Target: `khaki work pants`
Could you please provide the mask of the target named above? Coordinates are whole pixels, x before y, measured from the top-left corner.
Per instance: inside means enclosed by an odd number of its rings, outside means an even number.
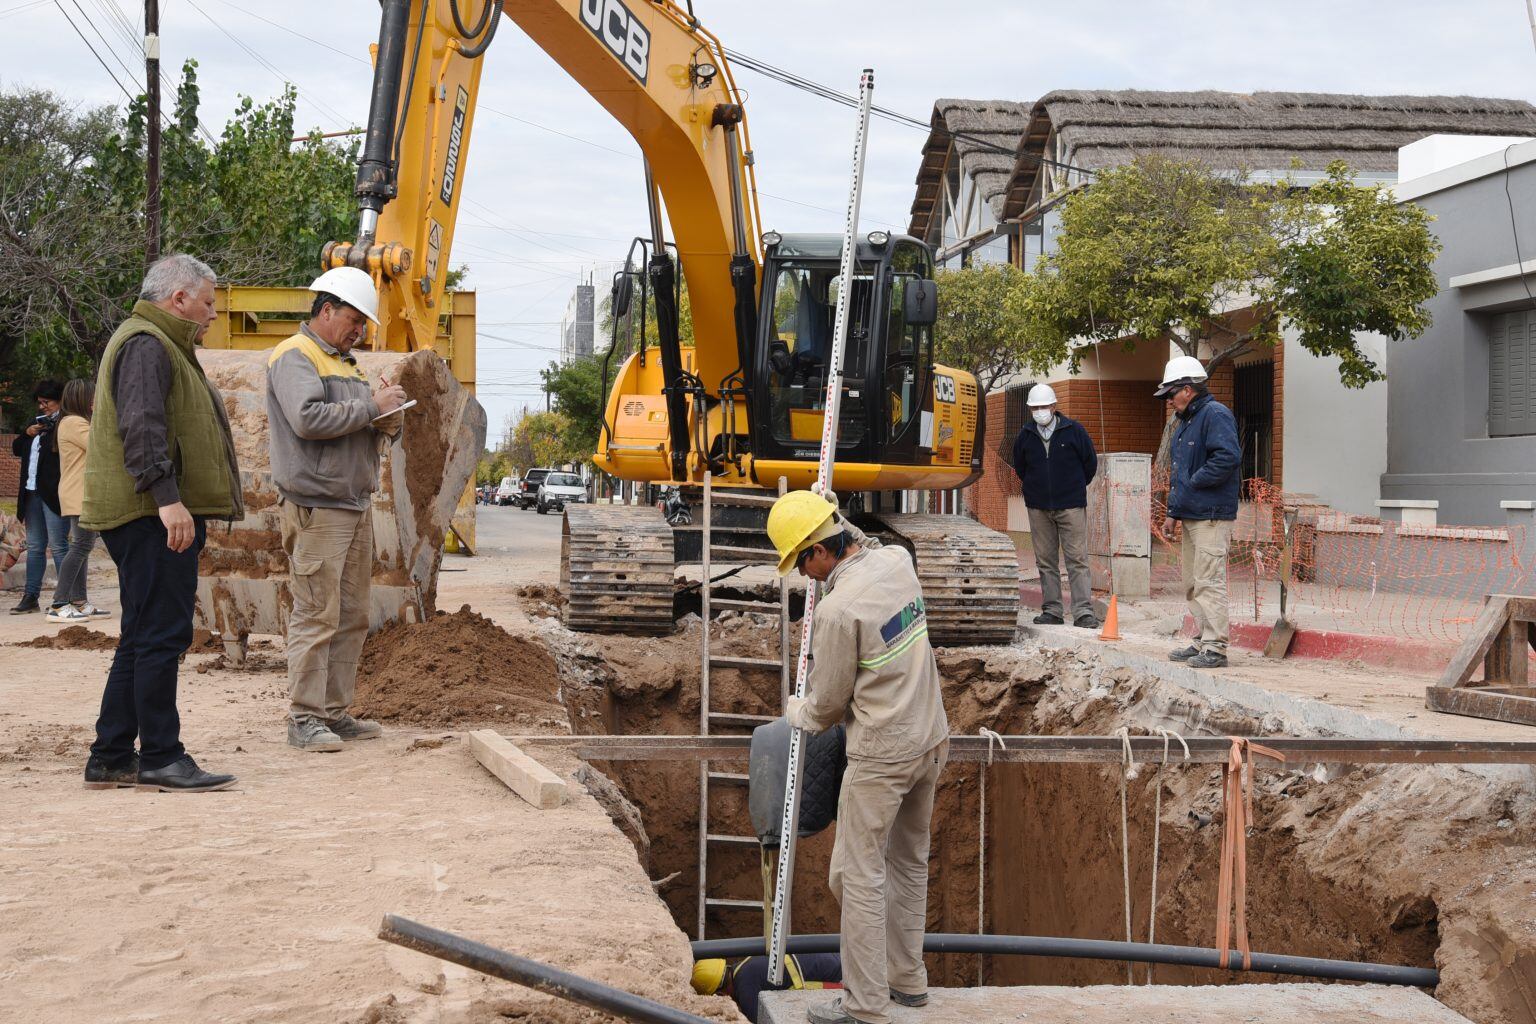
[[[1198,630],[1196,647],[1226,655],[1229,639],[1227,584],[1228,551],[1233,522],[1228,520],[1183,520],[1181,546],[1182,575],[1187,601]]]
[[[890,988],[910,995],[928,992],[922,949],[925,930],[930,829],[936,786],[948,753],[947,740],[918,758],[896,763],[849,759],[841,785],[835,843],[830,865],[830,887],[841,906],[841,950],[845,1012],[865,1024],[889,1024]]]
[[[334,721],[346,711],[353,699],[358,659],[368,631],[373,550],[371,511],[299,506],[285,501],[282,505],[281,529],[283,547],[288,556],[293,607],[288,619],[287,658],[292,717]]]
[[[1086,508],[1047,510],[1029,508],[1028,512],[1035,560],[1039,571],[1042,594],[1042,613],[1057,615],[1070,622],[1082,616],[1093,616],[1091,576],[1087,558],[1088,529]],[[1071,615],[1064,614],[1063,608],[1060,563],[1058,555],[1065,561],[1071,596]]]

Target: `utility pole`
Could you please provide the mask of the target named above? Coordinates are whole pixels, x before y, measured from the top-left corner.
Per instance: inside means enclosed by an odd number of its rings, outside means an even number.
[[[146,233],[146,265],[150,265],[159,259],[161,247],[161,207],[160,174],[161,124],[159,10],[159,0],[145,0],[144,37],[147,107],[146,201],[145,206]]]

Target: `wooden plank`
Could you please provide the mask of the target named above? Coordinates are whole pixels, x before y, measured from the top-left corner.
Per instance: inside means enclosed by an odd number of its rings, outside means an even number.
[[[1536,740],[1465,740],[1324,738],[1260,736],[1253,741],[1281,752],[1292,767],[1321,763],[1340,764],[1418,764],[1453,763],[1536,764]],[[678,760],[745,761],[748,755],[750,736],[546,736],[512,737],[515,742],[528,746],[559,745],[572,749],[580,757],[593,760]],[[1116,736],[1019,736],[1003,736],[1007,748],[991,750],[994,762],[1116,764],[1123,760],[1122,740]],[[1191,764],[1220,764],[1228,759],[1231,743],[1230,737],[1188,737]],[[988,741],[980,736],[956,735],[950,737],[950,761],[986,761]],[[1162,737],[1133,735],[1130,741],[1133,762],[1148,764],[1160,763],[1164,757]],[[1181,748],[1175,743],[1171,763],[1184,763]],[[1430,691],[1448,692],[1450,688],[1430,687]],[[1274,764],[1266,758],[1255,763]]]
[[[476,758],[485,768],[502,781],[515,793],[536,808],[543,810],[559,807],[567,799],[568,787],[564,780],[536,761],[494,730],[475,730],[469,733],[470,748]]]
[[[1518,621],[1511,617],[1505,628],[1503,638],[1506,644],[1507,669],[1505,678],[1509,686],[1519,687],[1527,686],[1529,677],[1529,660],[1530,646],[1528,639],[1529,623]]]
[[[1476,665],[1482,661],[1493,642],[1498,631],[1508,616],[1508,598],[1500,595],[1491,596],[1471,628],[1466,639],[1456,652],[1437,684],[1443,687],[1457,687],[1466,685]]]
[[[1517,621],[1527,623],[1536,622],[1536,597],[1524,595],[1495,595],[1507,600],[1511,610],[1511,617]]]
[[[1513,624],[1507,619],[1496,632],[1493,641],[1484,657],[1484,668],[1483,681],[1485,685],[1507,685],[1511,683],[1510,637],[1514,630]]]
[[[1536,725],[1536,699],[1497,692],[1487,692],[1477,687],[1461,687],[1455,688],[1436,686],[1426,689],[1426,707],[1435,711],[1525,725]]]

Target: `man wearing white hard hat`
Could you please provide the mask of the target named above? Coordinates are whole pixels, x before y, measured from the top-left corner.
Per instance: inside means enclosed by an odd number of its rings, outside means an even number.
[[[402,417],[392,415],[406,402],[404,389],[385,380],[375,390],[351,351],[377,319],[377,290],[368,273],[345,266],[326,271],[309,286],[315,294],[309,320],[301,324],[299,332],[278,345],[269,356],[267,398],[273,482],[280,496],[282,544],[288,557],[293,608],[288,620],[287,655],[290,701],[287,742],[304,751],[339,751],[346,741],[378,737],[382,731],[377,723],[355,719],[348,711],[354,692],[357,664],[368,627],[373,556],[371,494],[378,488],[381,438],[397,435]]]
[[[1066,622],[1062,596],[1060,565],[1065,560],[1071,596],[1071,620],[1076,627],[1097,628],[1099,623],[1092,607],[1091,576],[1087,559],[1087,489],[1097,472],[1097,453],[1086,428],[1058,411],[1056,394],[1048,384],[1033,385],[1026,398],[1031,418],[1016,437],[1013,449],[1013,468],[1021,483],[1030,521],[1031,538],[1042,591],[1042,608],[1034,623],[1055,626]]]
[[[1229,630],[1227,595],[1228,546],[1239,503],[1241,450],[1233,413],[1209,394],[1205,367],[1194,357],[1180,356],[1168,361],[1156,396],[1167,400],[1174,409],[1176,424],[1170,448],[1167,514],[1158,532],[1171,542],[1176,520],[1183,526],[1180,543],[1182,574],[1186,597],[1198,630],[1195,643],[1170,653],[1170,658],[1198,668],[1226,667]]]

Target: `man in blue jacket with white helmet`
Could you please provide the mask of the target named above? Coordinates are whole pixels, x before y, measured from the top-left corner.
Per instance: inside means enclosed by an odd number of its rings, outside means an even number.
[[[1172,403],[1177,422],[1170,448],[1170,475],[1166,517],[1160,528],[1161,536],[1172,542],[1175,521],[1182,523],[1181,562],[1186,598],[1199,630],[1195,643],[1170,653],[1170,658],[1198,668],[1226,667],[1229,630],[1227,595],[1227,556],[1239,502],[1241,451],[1234,415],[1206,390],[1207,371],[1196,358],[1181,355],[1169,361],[1156,395]]]
[[[1053,388],[1039,383],[1031,388],[1026,399],[1032,419],[1019,432],[1013,446],[1013,468],[1021,484],[1030,522],[1031,539],[1042,590],[1042,608],[1034,623],[1059,626],[1065,621],[1059,561],[1065,560],[1069,582],[1073,625],[1083,628],[1097,628],[1099,624],[1092,606],[1092,587],[1087,555],[1088,529],[1085,494],[1097,471],[1097,453],[1087,430],[1079,423],[1059,413]]]

